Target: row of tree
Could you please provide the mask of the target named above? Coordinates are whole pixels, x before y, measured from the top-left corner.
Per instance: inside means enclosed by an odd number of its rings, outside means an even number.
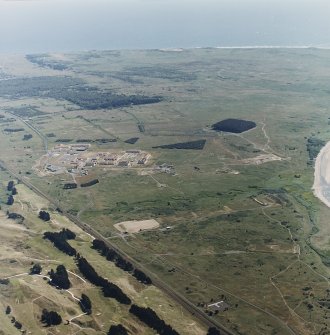
[[[112,325],[109,330],[107,335],[128,335],[128,332],[126,328],[120,324],[116,325]]]
[[[17,193],[17,189],[16,189],[14,181],[9,181],[7,185],[7,191],[11,192],[13,194],[11,195],[16,195]]]
[[[92,243],[92,248],[98,250],[100,254],[106,258],[108,260],[115,263],[115,265],[125,271],[129,272],[139,281],[147,285],[153,284],[152,283],[152,281],[145,273],[138,269],[134,268],[132,264],[121,256],[114,250],[110,248],[106,245],[104,241],[96,239],[94,239]]]
[[[133,304],[130,308],[129,312],[136,316],[139,320],[143,322],[151,328],[157,331],[158,334],[163,335],[179,335],[179,333],[174,330],[171,326],[166,324],[163,320],[159,318],[155,311],[154,312],[151,308],[147,308],[136,306],[138,305]]]
[[[95,270],[89,263],[86,259],[77,254],[76,261],[77,261],[77,265],[81,273],[94,285],[102,288],[103,295],[106,297],[110,297],[116,299],[120,303],[129,305],[131,303],[131,299],[116,285],[110,282],[106,279],[100,276]]]
[[[83,294],[82,295],[79,304],[83,312],[87,314],[91,314],[92,310],[92,306],[91,301],[87,295]]]
[[[6,204],[9,205],[13,205],[14,201],[14,195],[18,194],[17,193],[17,190],[15,186],[13,185],[15,185],[14,181],[9,181],[7,185],[7,191],[12,193],[10,195],[9,193]]]
[[[66,241],[69,240],[75,239],[76,235],[71,231],[68,229],[62,229],[62,231],[58,232],[45,232],[44,235],[44,239],[48,239],[49,240],[53,243],[56,248],[70,256],[76,256],[77,253],[76,250]]]

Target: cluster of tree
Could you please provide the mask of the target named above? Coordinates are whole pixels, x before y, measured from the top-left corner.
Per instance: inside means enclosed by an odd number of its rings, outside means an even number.
[[[147,285],[153,284],[152,283],[151,279],[145,274],[145,273],[138,269],[134,269],[133,274],[134,277],[139,281]]]
[[[9,181],[7,185],[7,189],[9,192],[12,191],[13,188],[15,184],[14,185],[14,181]]]
[[[34,265],[30,268],[30,272],[29,272],[31,275],[36,274],[40,274],[42,270],[42,268],[40,264],[36,263],[37,264],[32,264]]]
[[[121,94],[115,94],[109,91],[105,92],[101,91],[96,88],[90,87],[85,86],[85,87],[82,86],[74,90],[67,90],[61,92],[61,98],[71,102],[83,108],[92,110],[108,108],[116,108],[133,105],[150,104],[161,102],[162,98],[158,96],[150,97],[142,95],[131,95],[129,96]],[[58,98],[53,96],[57,93],[52,92],[53,98]]]
[[[92,306],[91,301],[87,295],[84,294],[83,293],[79,302],[79,304],[81,308],[84,313],[91,314],[92,310]]]
[[[117,286],[106,279],[100,276],[95,270],[88,262],[85,258],[81,257],[78,253],[76,260],[77,260],[77,265],[81,273],[93,284],[97,286],[102,288],[103,295],[106,297],[110,297],[116,299],[120,303],[129,305],[131,302],[130,298]]]
[[[94,141],[100,144],[110,143],[117,142],[117,139],[113,138],[109,139],[105,138],[100,138],[102,139],[97,139]]]
[[[61,317],[57,312],[53,311],[48,311],[47,309],[43,309],[41,317],[41,322],[45,324],[47,326],[58,325],[62,323],[62,319]]]
[[[192,141],[187,142],[177,143],[165,145],[155,146],[152,148],[171,149],[183,149],[188,150],[186,149],[195,150],[203,150],[204,146],[205,146],[206,140],[204,139],[200,140]]]
[[[234,133],[241,133],[254,128],[256,127],[256,123],[252,121],[248,121],[239,119],[227,119],[220,121],[212,125],[212,129],[216,131],[220,131]]]
[[[23,118],[27,118],[36,116],[45,115],[45,113],[44,113],[33,106],[23,106],[19,107],[12,107],[6,108],[4,109],[10,113]]]
[[[124,141],[126,143],[130,144],[134,144],[140,139],[137,137],[132,137],[134,138],[130,138]]]
[[[50,59],[48,55],[44,54],[40,54],[42,55],[26,55],[26,59],[32,63],[39,65],[40,67],[49,68],[54,70],[58,70],[62,71],[67,69],[69,68],[67,64],[58,60]]]
[[[32,134],[26,134],[23,136],[23,140],[28,141],[26,140],[30,140],[33,136]]]
[[[65,253],[70,256],[75,256],[77,253],[75,249],[66,241],[68,240],[75,239],[76,235],[71,231],[68,229],[62,229],[62,231],[58,232],[45,232],[44,235],[44,239],[48,239],[49,240],[61,251]]]
[[[109,330],[107,335],[128,335],[128,332],[125,327],[120,324],[116,325],[112,325]]]
[[[23,325],[22,327],[22,323],[15,319],[17,318],[13,317],[12,316],[11,321],[14,325],[14,327],[20,330],[21,328],[22,330]]]
[[[24,223],[22,222],[25,220],[24,216],[21,215],[21,214],[13,212],[9,213],[11,212],[7,211],[7,217],[8,219],[17,220],[19,224],[20,223]]]
[[[5,204],[10,205],[12,205],[14,202],[14,197],[12,197],[18,193],[16,188],[15,185],[14,181],[9,181],[7,185],[7,191],[12,193],[8,196],[7,203]]]
[[[76,142],[79,143],[97,143],[101,144],[117,142],[117,139],[113,138],[103,138],[99,139],[94,139],[96,140],[88,139],[77,139]],[[86,118],[85,120],[87,120]]]
[[[7,132],[17,132],[24,131],[24,128],[5,128],[4,131]]]
[[[11,195],[9,195],[6,203],[8,205],[12,205],[14,202],[14,197]]]
[[[66,183],[65,185],[64,183],[63,189],[73,189],[77,188],[77,184],[75,183]]]
[[[179,333],[174,330],[171,326],[166,324],[163,320],[159,318],[157,314],[150,308],[146,308],[140,307],[134,304],[130,307],[130,308],[129,312],[136,316],[138,319],[146,324],[151,328],[157,331],[158,334],[163,335],[179,335]]]
[[[208,330],[208,331],[207,335],[221,335],[220,331],[216,328],[214,327],[210,327]]]
[[[56,269],[56,273],[52,268],[51,271],[49,273],[50,278],[51,278],[49,283],[54,286],[58,287],[62,289],[69,289],[71,285],[69,280],[67,271],[64,265],[58,265]]]
[[[72,139],[67,139],[63,138],[65,139],[58,139],[54,142],[67,143],[71,142],[74,140]]]
[[[117,94],[110,90],[102,90],[92,86],[87,86],[83,80],[66,76],[39,76],[41,77],[17,78],[11,78],[5,81],[0,81],[0,95],[13,98],[42,96],[59,100],[66,100],[79,106],[84,109],[91,109],[91,110],[107,108],[117,108],[127,106],[136,105],[158,103],[164,99],[159,96],[129,95]],[[55,65],[62,67],[62,63]]]
[[[83,187],[87,187],[92,186],[100,182],[99,181],[98,179],[94,179],[88,182],[84,183],[83,183],[79,186]]]
[[[50,219],[50,214],[46,211],[41,210],[40,212],[39,210],[39,214],[38,217],[44,221],[49,221]]]
[[[152,284],[151,280],[145,273],[138,269],[134,269],[133,265],[129,262],[127,261],[114,250],[110,248],[106,245],[104,241],[96,239],[94,239],[92,243],[92,248],[98,250],[102,256],[106,257],[106,259],[110,261],[115,263],[115,265],[125,271],[132,273],[132,274],[136,279],[145,284],[148,285]]]

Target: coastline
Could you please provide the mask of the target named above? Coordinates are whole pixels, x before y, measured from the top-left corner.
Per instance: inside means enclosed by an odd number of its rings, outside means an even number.
[[[322,201],[326,206],[330,207],[330,140],[321,150],[317,156],[315,161],[314,178],[314,183],[312,188],[314,195]],[[329,198],[326,197],[326,193],[329,194]]]

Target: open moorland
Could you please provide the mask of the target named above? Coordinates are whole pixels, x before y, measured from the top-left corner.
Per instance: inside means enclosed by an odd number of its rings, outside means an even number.
[[[143,284],[90,248],[92,239],[72,222],[81,223],[94,230],[147,273],[168,285],[208,318],[232,334],[295,335],[330,334],[330,240],[329,209],[314,196],[312,191],[315,157],[330,138],[330,51],[313,49],[193,49],[185,50],[113,51],[2,57],[0,70],[0,155],[2,188],[0,195],[2,204],[1,267],[3,279],[22,274],[0,284],[1,301],[5,301],[0,319],[4,334],[15,334],[11,320],[5,313],[6,305],[11,306],[13,316],[19,320],[27,320],[24,329],[37,333],[41,331],[40,314],[44,308],[56,310],[67,321],[82,313],[74,298],[81,293],[86,293],[97,307],[91,315],[78,317],[76,322],[53,327],[54,332],[90,334],[107,332],[111,321],[124,324],[131,334],[154,334],[152,330],[129,314],[128,307],[102,295],[99,289],[85,279],[73,258],[62,253],[42,237],[43,233],[68,228],[78,235],[69,244],[91,263],[98,273],[117,285],[138,305],[151,308],[180,334],[206,334],[207,328],[201,319],[195,319],[177,303],[156,287]],[[67,266],[73,284],[71,294],[52,288],[41,278],[25,274],[36,260],[42,264],[44,277],[59,264]],[[8,204],[7,182],[15,180],[18,192]],[[50,213],[52,221],[44,223],[37,217],[41,209]],[[24,215],[24,222],[9,220],[7,211]]]

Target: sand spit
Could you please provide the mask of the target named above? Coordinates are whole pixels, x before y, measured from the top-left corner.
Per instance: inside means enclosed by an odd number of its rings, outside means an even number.
[[[330,142],[328,142],[321,150],[316,159],[315,164],[314,178],[313,191],[314,195],[320,199],[323,203],[330,207]]]

